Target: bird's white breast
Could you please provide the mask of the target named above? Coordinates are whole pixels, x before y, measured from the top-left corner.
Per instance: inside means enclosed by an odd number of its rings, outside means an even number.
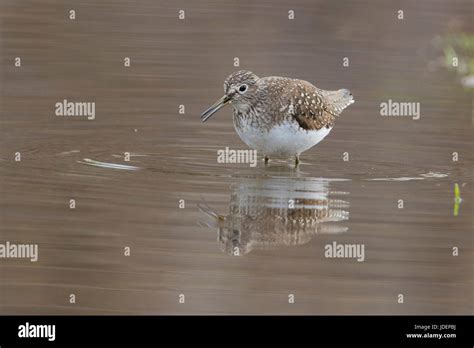
[[[243,141],[250,147],[257,150],[262,155],[281,157],[290,157],[302,153],[318,143],[328,135],[332,128],[328,128],[324,127],[319,130],[305,130],[299,126],[296,121],[283,123],[272,127],[268,129],[259,127],[250,121],[246,122],[242,120],[241,127],[235,127],[238,134]]]

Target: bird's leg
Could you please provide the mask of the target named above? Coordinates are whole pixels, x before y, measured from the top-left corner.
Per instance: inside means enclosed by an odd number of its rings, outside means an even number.
[[[264,161],[265,161],[265,165],[267,165],[269,161],[269,157],[267,156],[265,156]]]
[[[299,158],[299,154],[296,154],[295,157],[295,168],[297,168],[300,162]]]

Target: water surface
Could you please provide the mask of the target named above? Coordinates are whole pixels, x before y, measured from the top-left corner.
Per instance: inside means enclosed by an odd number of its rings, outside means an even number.
[[[5,314],[446,314],[472,314],[472,91],[463,88],[456,76],[441,68],[433,70],[428,67],[443,54],[432,49],[431,40],[452,31],[473,32],[470,1],[420,1],[398,5],[388,1],[294,1],[184,2],[140,1],[49,1],[40,2],[3,1],[0,7],[1,53],[0,242],[38,243],[40,255],[36,264],[26,260],[0,260],[0,313]],[[240,66],[261,76],[280,75],[305,79],[324,89],[350,88],[357,102],[344,111],[330,135],[320,145],[302,154],[300,168],[295,170],[289,161],[273,161],[269,165],[217,164],[217,151],[224,148],[245,149],[233,128],[230,109],[224,110],[202,125],[198,115],[221,95],[224,78],[235,70],[233,57],[240,57]],[[421,103],[421,119],[380,117],[380,103],[389,99]],[[53,105],[64,100],[96,102],[96,119],[56,117]],[[325,246],[334,242],[365,245],[365,261],[325,257]],[[459,186],[462,202],[455,207],[454,184]],[[66,15],[71,8],[77,9],[76,21],[70,21]],[[186,20],[178,21],[178,10],[186,9]],[[288,9],[295,9],[295,21],[287,20]],[[395,15],[402,7],[406,18],[400,22]],[[16,56],[22,57],[21,69],[12,64]],[[123,67],[123,57],[131,57],[131,67]],[[350,59],[350,67],[342,67],[343,56]],[[76,199],[76,209],[69,209],[69,199]],[[69,304],[69,294],[76,294],[76,304]],[[295,295],[295,304],[288,304],[288,294]],[[15,152],[21,152],[21,162],[14,162]],[[185,294],[185,304],[178,303],[179,294]],[[131,256],[123,256],[125,247],[130,247]],[[399,293],[404,295],[404,304],[397,303]],[[459,256],[452,256],[454,246],[459,247]],[[179,114],[179,105],[185,105],[185,115]],[[130,161],[124,161],[124,152],[130,153]]]

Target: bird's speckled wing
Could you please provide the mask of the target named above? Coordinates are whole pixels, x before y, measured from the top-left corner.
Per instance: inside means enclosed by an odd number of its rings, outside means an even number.
[[[293,80],[292,88],[287,90],[285,94],[285,98],[289,104],[288,111],[303,129],[308,130],[318,130],[324,127],[329,128],[333,126],[335,119],[342,111],[342,110],[353,102],[352,95],[348,90],[344,89],[336,91],[330,91],[322,90],[305,81],[299,80]]]

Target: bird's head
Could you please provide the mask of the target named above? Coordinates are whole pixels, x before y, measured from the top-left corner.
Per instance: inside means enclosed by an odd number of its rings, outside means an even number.
[[[229,75],[224,82],[224,96],[221,98],[200,116],[203,123],[222,107],[228,103],[231,103],[237,110],[243,110],[247,108],[247,106],[251,104],[258,88],[257,84],[259,77],[250,71],[242,70]]]

